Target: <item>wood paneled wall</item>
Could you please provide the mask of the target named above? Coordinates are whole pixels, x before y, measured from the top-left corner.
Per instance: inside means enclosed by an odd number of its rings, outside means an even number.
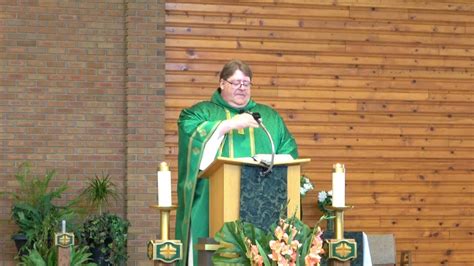
[[[282,114],[298,143],[301,157],[311,158],[312,162],[303,169],[316,185],[316,190],[304,199],[304,221],[312,225],[320,216],[316,206],[318,191],[331,189],[331,172],[333,162],[345,163],[347,174],[347,202],[356,207],[346,213],[346,229],[377,233],[395,233],[397,252],[410,249],[414,265],[474,265],[473,244],[473,170],[474,6],[471,0],[432,1],[380,0],[305,1],[301,0],[204,1],[166,1],[166,136],[167,158],[173,170],[177,169],[177,118],[181,109],[199,101],[208,99],[218,84],[218,73],[224,63],[233,58],[239,58],[251,64],[254,72],[253,96],[257,101],[273,106]]]

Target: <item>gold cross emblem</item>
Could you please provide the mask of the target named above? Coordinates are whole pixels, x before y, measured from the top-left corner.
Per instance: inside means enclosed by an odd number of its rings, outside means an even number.
[[[167,259],[169,259],[176,255],[176,248],[175,248],[169,244],[166,245],[160,249],[160,254],[161,254]]]
[[[68,235],[65,234],[61,236],[59,240],[60,245],[65,246],[69,244],[71,239],[70,238]]]
[[[343,258],[348,256],[352,251],[352,248],[345,243],[342,243],[342,245],[340,245],[337,247],[336,248],[336,252],[339,256],[343,257]]]

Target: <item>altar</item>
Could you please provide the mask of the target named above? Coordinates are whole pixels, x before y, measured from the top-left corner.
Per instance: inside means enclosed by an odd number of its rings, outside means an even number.
[[[333,177],[334,202],[328,207],[335,222],[334,230],[323,232],[309,227],[299,220],[301,165],[310,159],[297,159],[276,163],[271,172],[257,162],[239,159],[218,158],[197,177],[209,179],[209,238],[198,238],[198,244],[192,247],[198,251],[198,265],[229,264],[246,264],[250,260],[259,260],[266,265],[278,260],[275,256],[283,256],[285,260],[299,261],[301,265],[307,264],[308,260],[325,265],[347,265],[364,266],[373,265],[369,239],[365,232],[344,232],[344,211],[353,208],[345,205],[344,196],[345,185],[334,185],[334,180],[342,179],[342,184],[345,183],[344,167],[339,164],[335,165]],[[163,242],[155,241],[149,247],[152,252],[150,258],[160,258],[159,244]],[[288,248],[293,249],[291,253],[279,253]],[[287,247],[275,250],[275,244]],[[164,243],[168,244],[175,240],[170,240]]]

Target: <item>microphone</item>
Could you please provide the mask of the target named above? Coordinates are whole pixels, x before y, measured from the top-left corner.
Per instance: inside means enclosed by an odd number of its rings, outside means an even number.
[[[252,116],[259,124],[263,122],[261,120],[261,116],[258,112],[255,112],[251,113]]]
[[[242,109],[240,109],[239,112],[239,114],[247,113],[251,115],[252,115],[252,116],[260,125],[261,121],[261,117],[260,113],[256,112],[246,111]]]
[[[267,136],[271,144],[272,151],[270,164],[265,164],[265,167],[267,167],[267,170],[263,172],[260,173],[262,177],[268,174],[272,170],[274,163],[275,152],[275,148],[273,140],[269,132],[264,125],[260,114],[257,112],[252,112],[248,111],[246,112],[252,115],[252,116],[257,122],[262,129],[263,129]]]

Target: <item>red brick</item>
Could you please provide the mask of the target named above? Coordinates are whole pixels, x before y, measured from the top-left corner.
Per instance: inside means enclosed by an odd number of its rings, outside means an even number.
[[[131,228],[129,248],[133,250],[128,265],[146,264],[144,242],[158,232],[158,213],[151,214],[148,205],[156,202],[156,164],[164,155],[163,145],[164,138],[159,136],[164,131],[142,130],[152,124],[164,126],[163,117],[149,116],[150,113],[161,113],[164,108],[164,98],[147,98],[154,94],[148,88],[156,87],[163,88],[165,84],[156,85],[155,74],[164,75],[164,52],[159,60],[155,50],[165,46],[143,44],[140,38],[154,43],[157,39],[163,40],[164,31],[157,34],[155,23],[161,13],[153,10],[164,10],[164,3],[131,4],[135,7],[126,9],[123,1],[90,4],[63,2],[59,3],[21,0],[10,2],[2,17],[8,20],[0,35],[5,46],[0,55],[9,66],[3,74],[2,85],[13,87],[2,99],[8,100],[8,108],[0,107],[0,111],[11,121],[2,132],[2,138],[6,143],[6,153],[0,161],[3,170],[0,174],[0,182],[12,177],[6,175],[13,172],[12,163],[21,160],[32,160],[35,167],[57,167],[59,180],[65,180],[69,174],[90,176],[104,169],[112,173],[119,186],[129,191],[130,203],[123,201],[118,204],[117,210],[123,212],[129,206],[128,219],[137,226]],[[0,249],[13,250],[8,237],[9,233],[1,233],[0,240]],[[12,251],[0,254],[0,264],[13,264]],[[135,106],[136,110],[147,108],[147,112],[127,113],[127,105]],[[124,47],[134,47],[136,56],[126,56]],[[129,20],[130,24],[125,24],[128,14],[141,14],[137,18]],[[78,179],[71,183],[76,187],[82,186],[85,179]],[[129,39],[129,43],[125,43],[127,33],[139,37]],[[67,197],[71,198],[81,190],[76,188]],[[132,66],[141,71],[126,73]],[[127,131],[132,133],[126,147]],[[140,81],[124,83],[126,74],[128,80]],[[138,195],[130,194],[136,186]],[[12,228],[0,227],[7,232],[11,232]],[[10,204],[0,200],[0,206]],[[140,26],[139,21],[150,21]],[[134,95],[127,101],[127,94]],[[147,60],[158,64],[146,64]],[[131,205],[140,206],[134,209]]]

